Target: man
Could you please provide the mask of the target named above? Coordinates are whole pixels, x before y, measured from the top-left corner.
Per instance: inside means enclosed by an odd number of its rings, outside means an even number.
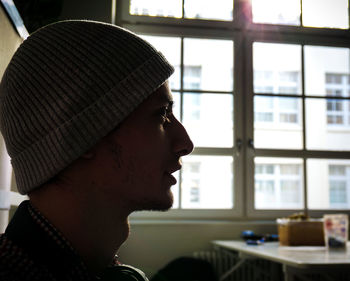
[[[19,192],[28,195],[30,200],[21,204],[0,240],[0,281],[46,280],[147,280],[139,270],[119,264],[114,255],[127,238],[129,230],[128,215],[136,210],[168,210],[172,205],[173,200],[170,188],[176,181],[172,174],[181,168],[180,158],[192,151],[193,145],[184,128],[172,114],[172,98],[167,80],[174,70],[162,55],[146,42],[132,33],[112,25],[88,21],[65,21],[46,26],[33,34],[19,47],[6,70],[0,85],[0,126],[12,163]]]

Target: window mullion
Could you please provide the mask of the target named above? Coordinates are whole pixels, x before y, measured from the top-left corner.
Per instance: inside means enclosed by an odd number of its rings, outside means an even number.
[[[245,60],[247,51],[245,48],[246,43],[242,34],[237,34],[234,36],[233,77],[234,84],[233,95],[233,128],[234,126],[233,135],[233,145],[234,147],[232,156],[234,160],[233,172],[234,178],[234,205],[235,213],[245,216],[246,212],[244,202],[246,202],[246,188],[244,172],[246,158],[245,136],[246,121],[245,118],[246,110],[245,75]],[[242,144],[238,147],[238,142]]]
[[[255,151],[252,147],[248,147],[249,140],[254,140],[254,100],[253,77],[253,38],[247,33],[242,35],[245,37],[244,46],[244,58],[245,60],[241,62],[244,63],[244,72],[245,76],[244,81],[244,89],[243,93],[244,101],[245,113],[243,135],[244,160],[244,170],[242,171],[244,179],[244,185],[243,190],[245,206],[246,206],[244,211],[247,216],[254,215],[255,211],[254,176],[254,163]]]
[[[306,149],[306,145],[307,141],[306,136],[306,108],[305,95],[306,97],[305,90],[305,61],[304,56],[305,58],[304,49],[304,44],[302,44],[301,47],[301,71],[302,103],[302,117],[303,139],[303,148],[304,152]],[[304,155],[303,158],[303,188],[304,208],[304,212],[306,216],[308,213],[308,194],[307,189],[308,191],[307,172],[307,159]],[[302,23],[302,18],[301,21]]]
[[[181,123],[183,120],[183,106],[184,108],[183,101],[183,94],[184,96],[183,89],[183,84],[184,76],[183,78],[184,70],[184,39],[185,38],[181,37],[180,57],[180,117]],[[179,175],[179,194],[178,198],[179,202],[179,209],[182,209],[182,170],[181,168]]]

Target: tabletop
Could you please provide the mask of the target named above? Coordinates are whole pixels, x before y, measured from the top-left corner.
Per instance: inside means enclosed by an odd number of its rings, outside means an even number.
[[[287,246],[280,246],[278,242],[267,242],[260,245],[247,245],[244,241],[224,240],[216,240],[211,242],[214,246],[236,251],[244,255],[262,258],[295,267],[301,268],[322,267],[322,268],[329,267],[346,267],[350,266],[350,246],[349,241],[347,245],[348,250],[329,250],[325,247],[319,246],[295,246],[291,247]]]

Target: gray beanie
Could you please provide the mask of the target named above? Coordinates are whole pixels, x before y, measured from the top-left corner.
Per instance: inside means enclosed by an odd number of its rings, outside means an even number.
[[[167,80],[174,70],[167,60],[148,43],[134,34],[124,29],[108,24],[89,21],[78,21],[74,20],[55,23],[40,29],[27,38],[15,53],[5,72],[0,85],[0,127],[13,167],[19,192],[24,195],[49,180],[92,147],[103,137],[111,131],[141,103]]]

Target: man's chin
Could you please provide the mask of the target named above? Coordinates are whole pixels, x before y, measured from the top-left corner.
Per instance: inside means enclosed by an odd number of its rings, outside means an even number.
[[[159,202],[154,202],[153,204],[147,203],[149,204],[144,204],[138,207],[135,211],[158,211],[165,212],[172,208],[172,204],[173,205],[171,201],[171,203]]]
[[[136,206],[135,211],[159,211],[164,212],[170,210],[173,205],[173,197],[171,193],[171,196],[157,200],[153,199],[154,200],[145,201],[141,203]]]

